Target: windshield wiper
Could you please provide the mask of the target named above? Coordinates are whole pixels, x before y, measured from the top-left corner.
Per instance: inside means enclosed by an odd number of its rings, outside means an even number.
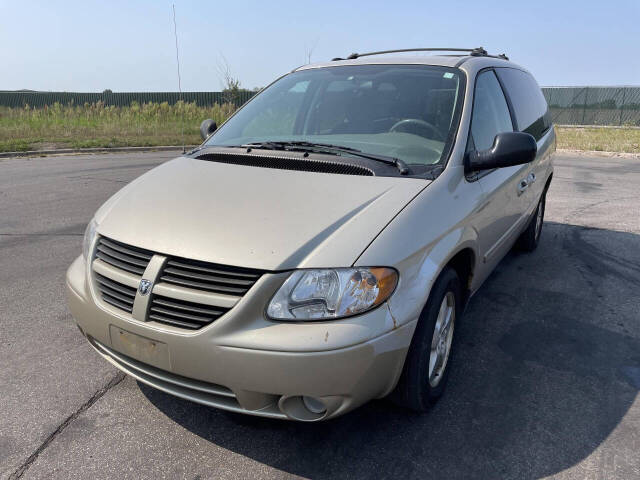
[[[288,147],[302,147],[317,148],[324,147],[334,149],[339,149],[349,151],[361,152],[360,150],[350,147],[332,144],[303,141],[296,141],[292,140],[290,141],[268,141],[247,143],[242,145],[242,147],[255,148],[263,148],[284,149]]]
[[[192,155],[198,152],[199,151],[209,147],[209,145],[200,145],[185,153],[188,155]]]
[[[384,163],[395,166],[401,175],[406,175],[411,172],[405,162],[399,158],[376,154],[367,153],[355,148],[323,143],[317,143],[305,141],[267,141],[263,142],[255,142],[242,145],[242,147],[251,148],[261,148],[279,150],[295,150],[319,152],[336,154],[343,153]]]

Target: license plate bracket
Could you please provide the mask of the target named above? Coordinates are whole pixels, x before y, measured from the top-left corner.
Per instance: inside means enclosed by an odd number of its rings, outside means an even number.
[[[164,370],[171,370],[171,366],[168,345],[165,343],[130,332],[114,325],[110,325],[110,332],[112,348],[117,351],[132,358]]]

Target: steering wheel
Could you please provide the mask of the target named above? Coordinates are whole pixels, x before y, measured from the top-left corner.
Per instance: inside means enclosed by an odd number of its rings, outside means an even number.
[[[410,118],[404,119],[397,122],[389,129],[389,132],[404,131],[408,131],[402,127],[409,125],[416,125],[423,128],[425,128],[433,135],[429,136],[427,134],[426,138],[431,138],[439,140],[443,140],[441,132],[433,125],[421,119]]]

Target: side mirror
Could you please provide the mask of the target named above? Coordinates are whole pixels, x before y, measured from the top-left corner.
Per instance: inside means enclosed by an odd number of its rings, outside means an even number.
[[[537,144],[535,139],[532,135],[522,132],[504,132],[496,135],[492,146],[490,149],[478,152],[474,151],[468,153],[465,159],[465,171],[468,172],[499,168],[529,163],[535,159],[537,151]]]
[[[217,125],[216,122],[211,119],[206,119],[201,123],[200,128],[200,133],[203,140],[205,140],[217,129]]]

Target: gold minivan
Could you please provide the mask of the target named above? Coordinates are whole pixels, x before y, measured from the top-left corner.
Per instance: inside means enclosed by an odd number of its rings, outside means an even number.
[[[442,394],[455,352],[455,328],[469,299],[514,244],[530,252],[536,247],[542,228],[546,193],[552,177],[555,136],[544,97],[532,75],[503,56],[477,49],[453,49],[445,55],[398,55],[396,51],[357,54],[299,68],[270,84],[219,127],[207,120],[201,127],[205,141],[201,146],[142,175],[111,197],[96,213],[86,229],[83,251],[66,272],[69,307],[82,333],[101,356],[137,380],[174,395],[217,408],[272,418],[315,421],[336,417],[372,399],[390,396],[396,403],[422,412]]]

